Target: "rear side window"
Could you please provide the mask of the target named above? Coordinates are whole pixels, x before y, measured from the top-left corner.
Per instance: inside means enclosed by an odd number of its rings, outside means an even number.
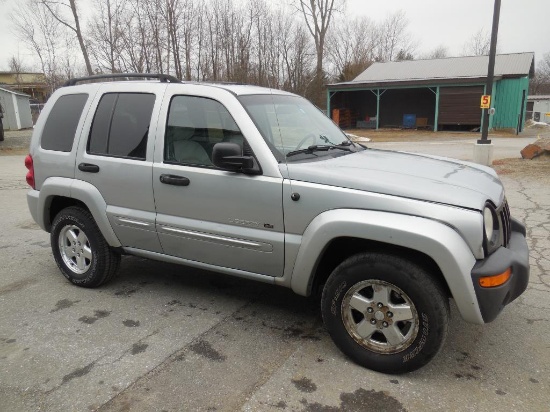
[[[88,94],[72,94],[62,96],[56,101],[46,121],[41,139],[41,145],[42,149],[66,152],[71,152],[76,131],[82,112],[88,98]]]
[[[92,154],[131,158],[139,160],[145,160],[148,134],[155,98],[155,94],[133,93],[110,93],[104,95],[101,99],[95,114],[87,146],[87,152]]]

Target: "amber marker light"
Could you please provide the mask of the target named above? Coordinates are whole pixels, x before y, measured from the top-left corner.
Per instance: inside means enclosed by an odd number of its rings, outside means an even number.
[[[490,276],[480,277],[479,282],[480,286],[486,288],[498,287],[507,282],[510,277],[512,273],[512,269],[508,268],[505,272],[496,275]]]

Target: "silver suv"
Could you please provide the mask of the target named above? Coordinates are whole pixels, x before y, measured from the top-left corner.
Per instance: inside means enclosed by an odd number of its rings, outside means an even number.
[[[510,215],[501,182],[492,169],[460,161],[408,153],[374,150],[352,143],[332,121],[302,97],[281,91],[245,85],[182,83],[167,75],[134,75],[159,79],[80,84],[98,77],[74,80],[53,94],[36,124],[27,158],[28,206],[35,221],[51,235],[52,253],[62,273],[70,282],[83,287],[98,287],[116,274],[123,254],[182,264],[287,287],[303,296],[322,292],[321,309],[325,325],[337,346],[356,363],[388,374],[415,370],[429,362],[443,346],[449,323],[449,298],[453,298],[464,320],[479,324],[493,321],[502,309],[526,289],[529,276],[528,252],[524,226]]]

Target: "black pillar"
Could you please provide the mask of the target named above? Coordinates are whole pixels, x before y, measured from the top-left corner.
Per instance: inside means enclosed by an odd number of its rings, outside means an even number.
[[[493,23],[492,29],[490,50],[486,91],[487,95],[490,95],[492,100],[494,76],[494,69],[496,57],[496,52],[498,35],[499,21],[500,16],[501,0],[495,0],[494,8]],[[482,114],[482,125],[483,123],[481,140],[478,140],[477,144],[489,144],[492,142],[488,140],[489,124],[489,115],[488,113],[489,109],[483,109]]]

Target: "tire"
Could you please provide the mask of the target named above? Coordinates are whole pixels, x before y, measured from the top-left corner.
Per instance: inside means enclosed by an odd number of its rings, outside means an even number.
[[[397,374],[413,371],[427,364],[440,350],[447,335],[449,315],[449,300],[441,287],[426,270],[410,261],[393,255],[381,253],[363,253],[348,258],[333,271],[324,287],[321,303],[322,316],[326,327],[333,340],[340,350],[359,365],[382,373]]]
[[[69,207],[59,212],[53,221],[50,235],[51,247],[56,262],[62,273],[69,281],[78,286],[91,288],[100,286],[112,279],[118,270],[120,263],[120,255],[112,250],[101,233],[91,214],[85,209],[78,207]]]

